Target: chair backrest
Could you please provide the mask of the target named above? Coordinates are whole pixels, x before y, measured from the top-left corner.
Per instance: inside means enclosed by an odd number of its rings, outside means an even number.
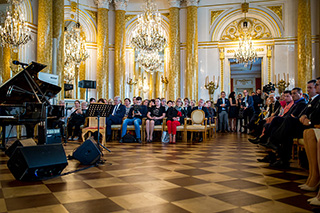
[[[205,118],[205,114],[203,110],[194,110],[191,114],[191,115],[192,124],[198,124],[202,125]]]
[[[89,127],[97,127],[98,125],[98,118],[96,117],[89,117]],[[106,118],[104,117],[100,117],[100,125],[98,126],[103,127],[107,126],[106,125]]]

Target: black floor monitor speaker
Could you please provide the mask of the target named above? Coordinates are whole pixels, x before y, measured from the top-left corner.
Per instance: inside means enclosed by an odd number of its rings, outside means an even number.
[[[64,87],[65,92],[66,91],[73,90],[73,84],[66,84],[65,82]]]
[[[5,151],[5,153],[6,155],[10,157],[11,157],[15,150],[18,146],[35,146],[37,145],[35,141],[31,138],[27,138],[29,139],[17,140]]]
[[[78,160],[79,160],[81,164],[86,165],[94,164],[99,158],[101,154],[101,153],[98,148],[97,149],[96,142],[92,139],[87,139],[81,146],[77,148],[73,154],[73,157]]]
[[[88,80],[81,80],[83,81],[79,81],[79,87],[82,88],[96,89],[96,81]]]
[[[68,164],[65,152],[62,144],[47,144],[49,145],[27,146],[23,147],[19,146],[13,154],[7,163],[8,168],[17,180],[32,181],[42,180],[59,175]]]
[[[61,132],[60,134],[60,129],[47,129],[47,134],[45,134],[44,126],[39,125],[38,128],[38,144],[46,144],[61,143],[62,141]]]

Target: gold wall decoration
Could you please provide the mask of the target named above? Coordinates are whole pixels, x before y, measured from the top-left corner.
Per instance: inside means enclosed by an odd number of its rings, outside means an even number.
[[[77,8],[77,3],[73,1],[72,0],[70,4],[71,6],[71,10],[72,12],[76,12]]]
[[[282,20],[282,6],[269,6],[266,8],[269,8],[271,10]]]
[[[221,81],[220,85],[221,91],[224,91],[224,58],[225,60],[224,48],[219,48],[219,52],[220,66],[220,71]]]
[[[125,23],[129,22],[130,20],[138,16],[136,15],[125,15]]]
[[[86,66],[85,62],[83,62],[80,64],[79,71],[79,81],[86,80]],[[86,97],[86,89],[84,88],[80,88],[80,99],[85,99]]]
[[[240,18],[230,23],[224,30],[221,37],[221,40],[234,40],[232,41],[238,40],[244,36],[243,23],[245,19],[248,23],[248,28],[247,35],[251,37],[253,39],[257,39],[272,38],[270,29],[264,24],[264,23],[257,19],[253,18],[249,18],[243,19],[244,18]]]
[[[161,15],[167,17],[169,20],[170,13],[161,13]]]
[[[92,17],[95,22],[96,24],[97,22],[97,12],[95,11],[85,9],[86,12]]]
[[[312,79],[312,51],[311,28],[311,7],[310,0],[299,0],[298,3],[298,46],[297,44],[298,52],[298,86],[304,90],[302,91],[306,91],[307,85],[307,81],[308,81]]]
[[[269,45],[267,47],[267,51],[268,67],[268,82],[271,82],[271,67],[272,51],[272,47],[273,46]]]
[[[223,12],[225,11],[223,10],[220,10],[216,11],[211,11],[211,26],[213,23],[219,15]]]

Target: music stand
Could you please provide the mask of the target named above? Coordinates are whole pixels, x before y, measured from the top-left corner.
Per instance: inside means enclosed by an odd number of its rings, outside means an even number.
[[[112,106],[112,105],[103,104],[97,103],[92,103],[94,104],[90,104],[88,109],[87,110],[87,116],[90,117],[97,117],[98,123],[98,127],[97,125],[98,130],[97,147],[102,154],[100,146],[107,150],[107,151],[111,152],[108,148],[101,144],[99,140],[100,140],[100,117],[106,117],[110,114]]]

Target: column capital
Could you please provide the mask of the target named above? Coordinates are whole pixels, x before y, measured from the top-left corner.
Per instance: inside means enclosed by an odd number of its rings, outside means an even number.
[[[187,7],[190,6],[198,6],[198,5],[200,1],[201,0],[186,0]]]
[[[110,0],[94,0],[94,2],[98,7],[99,8],[109,9],[109,6]]]
[[[180,0],[168,0],[169,5],[170,9],[171,7],[175,7],[180,8],[180,4],[181,4]]]
[[[114,0],[114,4],[115,10],[123,10],[125,11],[127,6],[128,0]]]

